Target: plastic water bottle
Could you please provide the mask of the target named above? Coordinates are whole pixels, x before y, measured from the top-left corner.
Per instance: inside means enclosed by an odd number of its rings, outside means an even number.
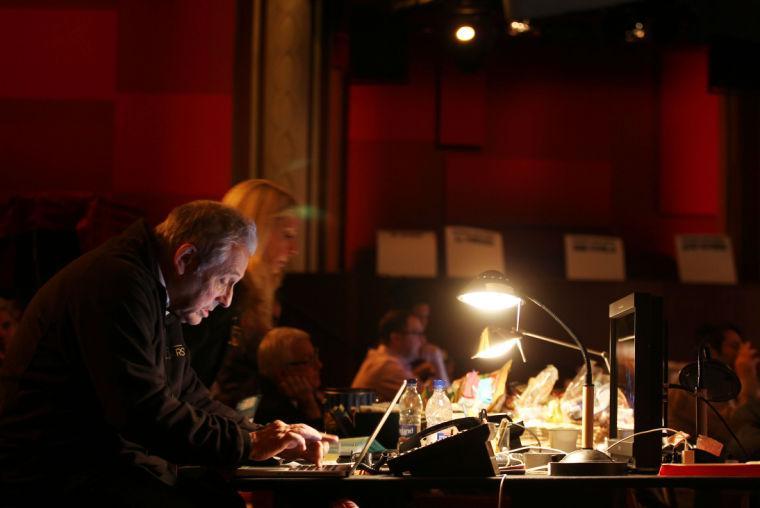
[[[423,408],[421,397],[417,390],[417,383],[416,379],[408,379],[407,386],[399,401],[399,439],[398,444],[400,445],[410,439],[421,430],[421,423]]]
[[[425,410],[426,420],[428,428],[438,424],[452,420],[453,412],[451,403],[448,397],[444,391],[445,385],[444,380],[436,379],[433,383],[434,392],[428,401]],[[435,442],[448,436],[445,432],[438,432],[435,436],[431,436],[430,442]]]

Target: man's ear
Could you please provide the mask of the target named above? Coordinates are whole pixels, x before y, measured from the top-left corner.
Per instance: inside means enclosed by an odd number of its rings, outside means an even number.
[[[197,264],[195,258],[198,249],[191,243],[184,243],[178,247],[174,253],[173,262],[178,275],[183,275],[187,272],[191,272]]]

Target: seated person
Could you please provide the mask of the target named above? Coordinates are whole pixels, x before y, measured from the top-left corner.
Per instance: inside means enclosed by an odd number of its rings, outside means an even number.
[[[318,428],[323,428],[322,411],[322,397],[318,390],[321,384],[320,372],[322,367],[317,351],[313,346],[309,335],[302,330],[288,327],[279,327],[271,330],[266,334],[258,348],[257,357],[260,375],[261,400],[255,415],[255,422],[263,424],[280,419],[288,423],[292,423],[301,421]]]
[[[414,371],[423,383],[431,379],[442,379],[446,385],[450,385],[450,380],[446,363],[447,353],[441,348],[435,344],[427,340],[426,336],[423,335],[418,358],[412,362]],[[428,303],[424,302],[419,302],[411,307],[411,313],[418,317],[422,324],[423,330],[427,330],[430,314],[430,307]]]
[[[1,366],[5,356],[5,352],[15,332],[20,315],[20,313],[13,301],[0,298],[0,364]]]
[[[404,380],[415,377],[411,367],[411,362],[418,357],[424,334],[423,326],[418,317],[405,310],[391,310],[384,315],[379,325],[380,346],[369,350],[352,383],[352,388],[366,388],[374,390],[381,400],[390,401]]]
[[[727,447],[730,455],[740,460],[751,460],[755,461],[760,460],[760,400],[756,399],[751,399],[744,404],[738,407],[734,412],[729,423],[734,430],[741,445],[732,440],[728,443]]]
[[[756,398],[758,389],[758,378],[755,370],[759,359],[755,350],[748,341],[743,340],[737,327],[731,324],[703,325],[697,333],[700,344],[708,344],[712,359],[723,362],[735,371],[741,383],[742,387],[737,399],[726,402],[711,402],[725,420],[729,420],[738,406]],[[695,432],[695,401],[693,395],[683,391],[669,389],[668,422],[670,427],[684,431],[693,436]],[[709,436],[720,441],[725,445],[729,445],[733,440],[730,434],[718,417],[708,407],[707,414],[707,430]],[[740,430],[732,426],[735,432]]]
[[[0,481],[3,506],[46,506],[52,491],[61,505],[131,507],[243,506],[243,500],[216,470],[233,468],[247,460],[304,457],[319,464],[328,444],[337,440],[303,424],[288,425],[278,420],[264,427],[250,425],[241,414],[212,399],[190,365],[180,323],[198,325],[216,306],[229,307],[235,285],[241,278],[257,243],[254,225],[232,209],[213,201],[195,201],[174,209],[164,221],[153,229],[141,220],[115,238],[67,265],[40,289],[26,309],[0,370]],[[188,478],[179,464],[208,469],[209,476]]]

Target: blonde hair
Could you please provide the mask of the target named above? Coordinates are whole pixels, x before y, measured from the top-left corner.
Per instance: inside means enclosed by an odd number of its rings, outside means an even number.
[[[278,219],[289,214],[295,214],[298,203],[293,195],[284,188],[271,181],[262,179],[250,179],[239,183],[230,189],[222,199],[223,203],[238,210],[242,215],[256,224],[259,242],[259,247],[249,261],[244,282],[248,289],[246,299],[241,307],[240,325],[243,332],[241,339],[245,342],[254,341],[271,328],[275,294],[282,281],[282,273],[274,274],[272,268],[266,265],[264,256],[273,227]]]
[[[272,329],[266,334],[258,348],[257,358],[260,374],[264,377],[271,379],[292,360],[292,350],[295,343],[303,340],[311,342],[309,334],[302,330],[296,328],[286,327],[278,327]]]

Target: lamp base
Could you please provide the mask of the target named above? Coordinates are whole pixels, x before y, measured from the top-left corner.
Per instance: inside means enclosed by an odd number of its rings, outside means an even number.
[[[624,475],[627,471],[627,462],[621,462],[615,461],[609,456],[601,451],[590,449],[579,449],[568,454],[562,461],[549,463],[549,476],[617,476]]]

